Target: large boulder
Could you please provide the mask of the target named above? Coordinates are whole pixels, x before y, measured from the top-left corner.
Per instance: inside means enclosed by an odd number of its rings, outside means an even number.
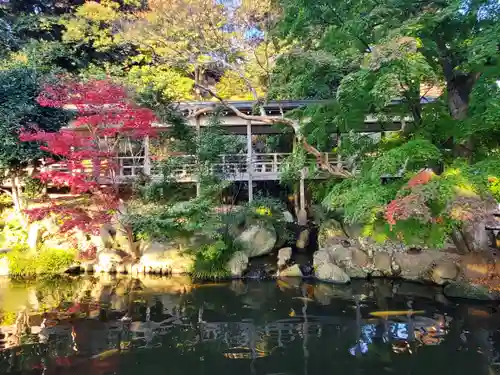
[[[489,223],[489,219],[484,219],[476,222],[465,225],[462,231],[462,238],[467,249],[474,252],[488,251],[491,242],[490,235],[485,228]],[[459,244],[456,245],[460,246]]]
[[[497,290],[493,290],[485,285],[478,284],[467,282],[457,281],[459,282],[452,282],[445,286],[444,291],[445,296],[455,298],[462,298],[480,300],[484,301],[495,300],[500,300],[500,292]]]
[[[251,226],[242,232],[238,239],[243,248],[243,250],[249,258],[256,257],[268,254],[274,249],[277,239],[276,229],[259,224],[251,225]]]
[[[302,277],[304,276],[300,267],[298,264],[295,264],[281,271],[279,271],[279,276],[280,278],[287,277]]]
[[[488,251],[491,243],[490,233],[486,229],[486,227],[497,227],[498,223],[494,216],[498,209],[498,205],[495,199],[491,197],[482,198],[475,194],[468,191],[458,191],[458,196],[454,202],[460,213],[464,207],[467,214],[473,216],[472,220],[467,220],[460,230],[459,234],[451,237],[459,250],[477,253]],[[453,218],[454,216],[453,203],[450,210]]]
[[[292,256],[292,248],[290,247],[285,247],[287,248],[283,248],[278,251],[278,263],[277,261],[278,269],[279,269],[285,266],[290,260]]]
[[[432,282],[432,271],[437,264],[446,263],[455,263],[460,259],[460,255],[443,251],[433,250],[424,250],[416,254],[410,253],[405,253],[397,252],[393,253],[394,262],[397,264],[400,269],[400,277],[407,280],[418,281]]]
[[[333,219],[328,219],[320,224],[318,234],[318,246],[320,249],[339,243],[344,240],[348,238],[346,234],[343,229],[342,225],[337,221]]]
[[[392,265],[392,259],[390,254],[385,252],[378,252],[374,254],[373,259],[373,264],[374,272],[378,272],[377,276],[390,276],[393,274]]]
[[[343,262],[341,264],[345,272],[352,278],[366,278],[372,270],[371,261],[367,253],[360,249],[352,247],[346,249],[350,252],[350,258]]]
[[[193,255],[187,253],[179,250],[178,246],[173,243],[152,242],[143,244],[142,249],[142,253],[137,268],[146,272],[166,273],[177,274],[187,274],[193,269],[195,260]]]
[[[345,284],[350,282],[350,278],[348,274],[338,266],[332,263],[323,263],[315,267],[315,273],[314,271],[315,276],[318,280],[328,282],[341,284]]]
[[[352,247],[345,247],[341,245],[333,245],[326,248],[324,248],[316,252],[313,257],[313,265],[315,269],[323,263],[336,265],[342,268],[347,275],[352,278],[366,278],[371,269],[371,264],[368,255],[362,250]]]
[[[455,280],[459,274],[459,269],[454,262],[447,262],[441,261],[433,267],[430,277],[433,283],[440,285],[444,285]]]
[[[245,252],[241,251],[238,251],[233,254],[231,258],[227,264],[227,268],[233,278],[241,278],[248,267],[249,259]]]
[[[95,267],[96,272],[116,272],[118,266],[122,265],[130,256],[125,252],[120,250],[106,249],[105,250],[99,251],[97,255],[97,263]]]

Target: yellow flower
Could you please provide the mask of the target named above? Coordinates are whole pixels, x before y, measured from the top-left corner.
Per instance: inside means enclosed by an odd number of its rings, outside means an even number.
[[[259,215],[264,216],[271,216],[271,210],[269,208],[265,207],[260,207],[256,209],[256,213]]]

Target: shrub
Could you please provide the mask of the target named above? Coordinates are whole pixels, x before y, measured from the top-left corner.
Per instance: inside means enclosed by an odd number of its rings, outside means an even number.
[[[28,234],[26,228],[26,226],[16,219],[6,220],[1,229],[0,234],[0,247],[10,247],[14,246],[18,244],[25,244],[27,240]]]
[[[195,257],[194,265],[191,273],[194,279],[209,280],[218,280],[226,278],[230,276],[230,271],[225,267],[233,254],[240,249],[238,245],[235,241],[225,241],[220,239],[213,243],[205,245],[199,249],[194,251]]]
[[[0,193],[0,212],[2,212],[6,209],[12,207],[13,204],[12,199],[10,195],[4,193]]]
[[[76,252],[73,250],[51,249],[50,248],[42,249],[36,253],[31,252],[27,247],[21,245],[19,246],[15,246],[6,256],[9,261],[9,271],[12,276],[23,277],[33,277],[38,275],[47,276],[51,276],[59,274],[67,269],[76,260]]]

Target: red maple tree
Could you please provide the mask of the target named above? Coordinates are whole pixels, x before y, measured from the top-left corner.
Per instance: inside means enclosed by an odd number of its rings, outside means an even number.
[[[94,233],[99,231],[103,224],[108,223],[115,214],[120,212],[122,206],[119,194],[120,177],[118,159],[123,142],[135,139],[141,140],[156,133],[153,124],[157,119],[150,109],[141,108],[134,104],[126,88],[107,80],[97,80],[86,82],[80,82],[66,78],[62,78],[57,84],[46,85],[37,99],[38,103],[43,106],[71,109],[77,112],[76,119],[67,127],[53,133],[41,131],[35,127],[23,130],[20,135],[20,141],[40,143],[40,148],[53,156],[42,161],[43,169],[35,176],[42,181],[58,187],[69,187],[72,194],[89,198],[84,205],[74,200],[55,200],[48,204],[25,211],[29,218],[36,221],[53,214],[62,223],[60,231],[64,232],[79,229],[87,233]],[[132,242],[130,227],[127,234]]]
[[[435,175],[431,169],[423,169],[410,179],[405,186],[403,186],[402,190],[410,190],[411,193],[402,197],[399,197],[391,201],[385,208],[384,216],[391,229],[400,220],[404,221],[410,218],[418,218],[425,222],[438,222],[432,217],[430,208],[426,205],[426,198],[418,188],[429,183]]]

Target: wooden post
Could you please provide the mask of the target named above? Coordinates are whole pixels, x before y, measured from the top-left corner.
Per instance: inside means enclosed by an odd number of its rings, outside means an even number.
[[[304,210],[306,205],[305,200],[305,171],[303,168],[301,171],[300,183],[299,187],[300,201],[300,210]]]
[[[249,202],[253,202],[253,184],[252,177],[253,169],[252,144],[252,140],[251,121],[247,119],[247,161],[248,165],[247,169],[248,179],[248,198]]]
[[[307,223],[306,198],[305,200],[305,168],[301,170],[301,173],[299,185],[299,211],[297,219],[299,225],[304,227]]]

